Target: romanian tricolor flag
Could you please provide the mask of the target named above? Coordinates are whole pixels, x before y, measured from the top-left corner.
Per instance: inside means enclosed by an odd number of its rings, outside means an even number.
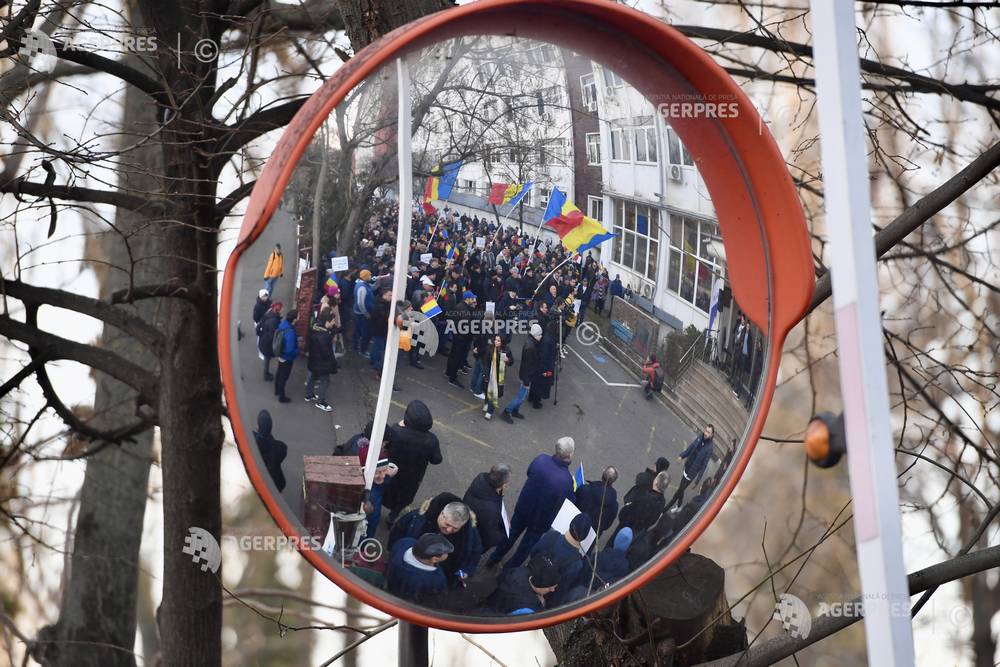
[[[586,482],[585,483],[584,471],[582,462],[581,462],[573,477],[574,491],[583,486]]]
[[[491,191],[488,200],[489,203],[495,205],[502,205],[510,203],[511,207],[516,206],[533,187],[533,181],[530,180],[522,184],[514,184],[496,183],[491,185]]]
[[[460,253],[457,246],[449,243],[446,247],[446,257],[448,261],[455,259]]]
[[[457,179],[458,173],[463,163],[462,159],[443,165],[438,171],[442,172],[440,176],[430,176],[427,180],[423,196],[423,208],[426,213],[431,214],[436,213],[436,208],[430,203],[435,200],[448,200]]]
[[[572,253],[581,253],[613,238],[614,234],[607,232],[599,222],[584,215],[582,211],[569,201],[564,193],[555,187],[552,192],[545,212],[543,216],[543,223],[557,232],[563,245]]]
[[[420,307],[421,311],[429,320],[443,312],[435,298],[429,297]]]

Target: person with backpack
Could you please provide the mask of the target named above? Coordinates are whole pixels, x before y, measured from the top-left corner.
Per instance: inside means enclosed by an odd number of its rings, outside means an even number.
[[[279,361],[277,370],[275,374],[275,393],[280,403],[288,403],[291,399],[286,396],[285,389],[295,360],[299,352],[297,336],[294,326],[298,314],[296,309],[291,309],[276,330],[272,343],[272,351]]]
[[[643,386],[644,393],[647,400],[652,399],[653,393],[658,393],[662,390],[663,382],[663,374],[659,363],[655,354],[650,354],[645,363],[642,370],[646,380]]]
[[[308,402],[313,402],[317,408],[329,413],[333,408],[328,404],[327,397],[331,374],[337,373],[338,367],[334,352],[334,315],[327,309],[314,324],[310,330],[307,341],[308,357],[307,366],[309,373],[309,380],[306,387],[306,395],[304,399]]]
[[[270,371],[270,362],[275,355],[273,349],[273,338],[282,320],[282,312],[283,304],[279,302],[274,302],[269,309],[261,318],[256,328],[259,357],[263,360],[264,381],[269,382],[275,378]]]

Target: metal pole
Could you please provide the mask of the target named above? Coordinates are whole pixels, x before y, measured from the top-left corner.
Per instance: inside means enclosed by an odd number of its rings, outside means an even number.
[[[372,435],[365,466],[365,488],[370,491],[383,440],[396,370],[399,339],[399,330],[395,324],[395,299],[404,294],[411,235],[412,203],[411,107],[408,65],[403,58],[396,60],[397,68],[398,125],[397,136],[399,199],[398,226],[393,281],[393,303],[388,314],[390,318],[378,398],[376,405]]]
[[[397,664],[401,667],[428,667],[429,663],[428,638],[428,629],[399,619],[398,626],[398,651]]]
[[[901,667],[915,664],[906,572],[903,559],[896,469],[892,438],[875,257],[870,214],[868,172],[862,110],[854,3],[826,0],[811,0],[812,24],[823,28],[813,32],[827,226],[831,245],[833,295],[839,351],[839,362],[858,559],[863,594],[868,664]]]

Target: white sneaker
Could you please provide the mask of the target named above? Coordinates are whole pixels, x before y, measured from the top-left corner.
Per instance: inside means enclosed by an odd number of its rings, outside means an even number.
[[[482,410],[484,413],[488,411],[488,404],[484,404]]]
[[[332,406],[326,403],[321,403],[317,402],[313,405],[321,410],[325,412],[330,412],[334,409]]]
[[[472,394],[478,399],[483,400],[485,399],[485,394],[481,392],[479,393]]]
[[[486,420],[490,420],[492,418],[492,414],[488,412],[487,411],[484,415],[484,416]]]

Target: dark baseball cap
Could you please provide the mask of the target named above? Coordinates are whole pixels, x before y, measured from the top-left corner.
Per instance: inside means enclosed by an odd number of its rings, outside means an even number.
[[[532,558],[529,565],[530,580],[532,585],[536,588],[547,588],[558,584],[560,575],[558,566],[549,557],[540,555]]]
[[[588,514],[582,513],[573,518],[570,525],[570,533],[573,538],[578,541],[581,541],[586,538],[592,528],[592,522]]]
[[[424,558],[445,555],[454,552],[454,546],[443,536],[439,534],[426,533],[420,536],[413,548],[414,555]]]

